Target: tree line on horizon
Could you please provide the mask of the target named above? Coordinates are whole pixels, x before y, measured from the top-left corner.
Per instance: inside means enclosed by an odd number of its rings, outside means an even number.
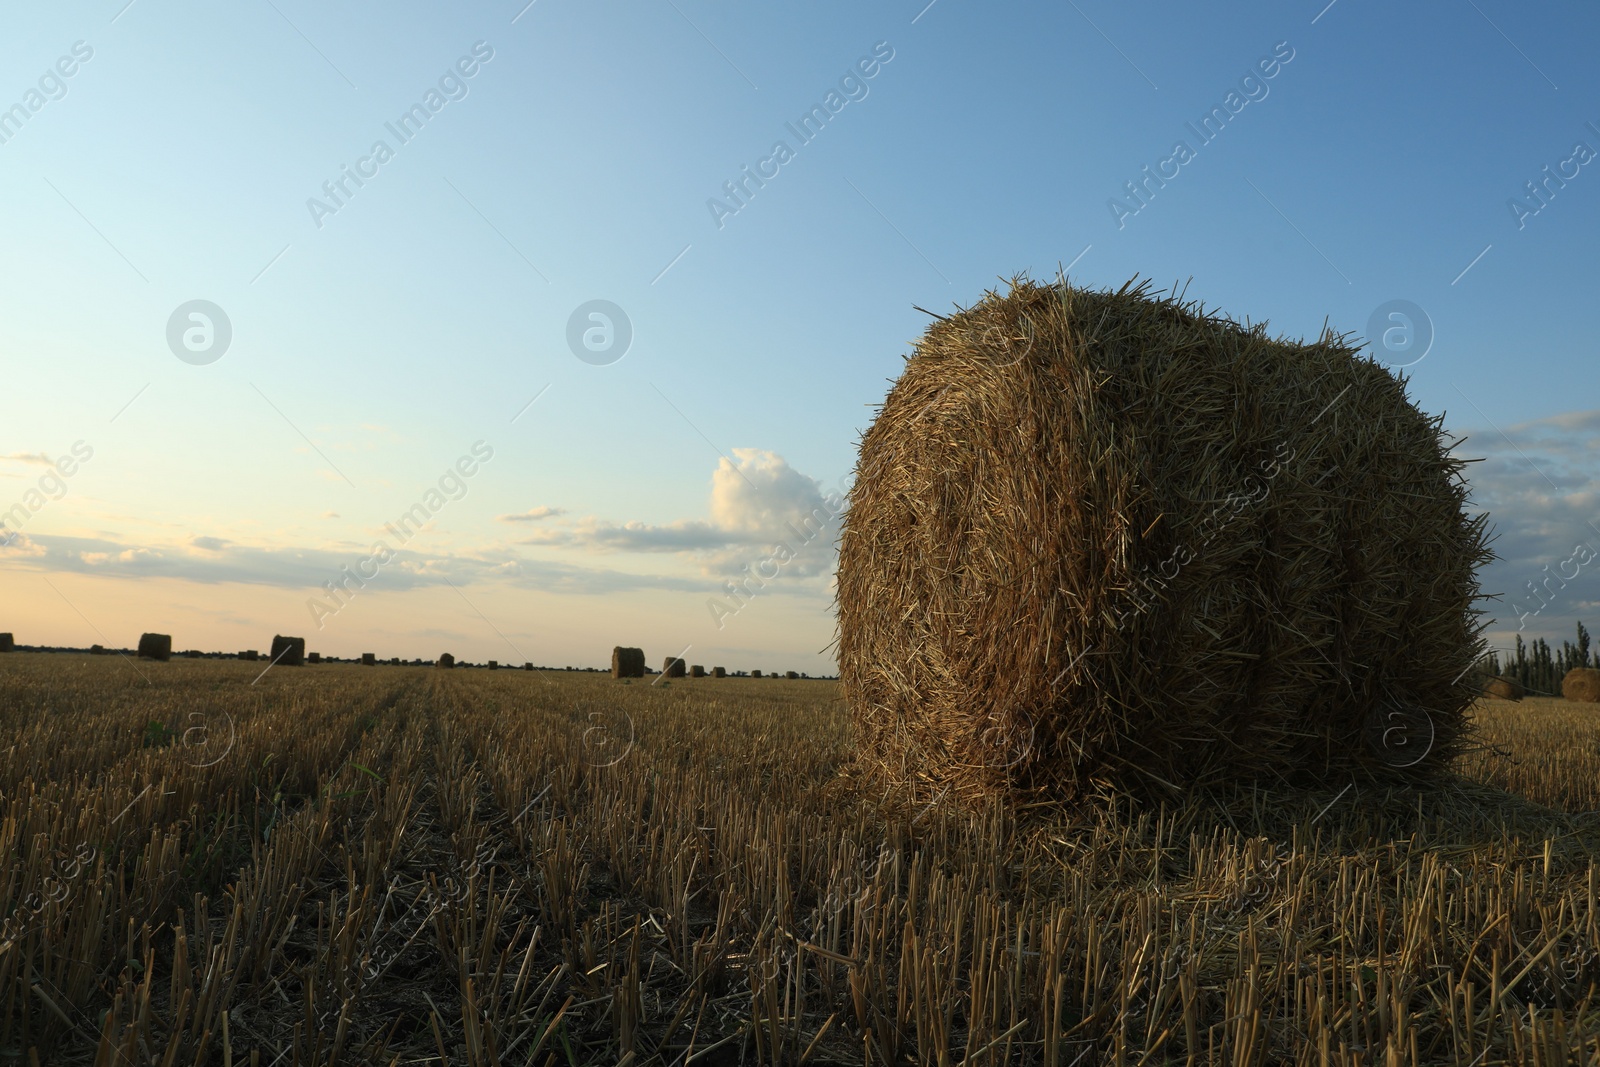
[[[1560,696],[1562,680],[1570,670],[1583,667],[1600,669],[1600,650],[1592,649],[1590,635],[1581,620],[1576,623],[1576,642],[1564,639],[1559,650],[1554,650],[1543,637],[1526,644],[1520,634],[1516,636],[1514,648],[1502,663],[1498,652],[1491,652],[1482,671],[1484,681],[1494,677],[1501,677],[1521,684],[1528,693],[1547,696]]]

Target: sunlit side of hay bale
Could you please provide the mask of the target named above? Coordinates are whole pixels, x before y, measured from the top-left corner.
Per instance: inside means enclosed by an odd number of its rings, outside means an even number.
[[[1513,680],[1497,677],[1491,679],[1485,684],[1484,691],[1487,696],[1499,699],[1518,701],[1522,700],[1525,694],[1521,684]]]
[[[1575,668],[1565,675],[1562,682],[1562,696],[1569,701],[1589,703],[1600,702],[1600,671],[1592,668]]]
[[[1368,775],[1421,775],[1447,765],[1463,745],[1466,708],[1480,693],[1467,671],[1482,650],[1475,569],[1487,559],[1483,517],[1466,516],[1467,489],[1439,422],[1411,404],[1403,381],[1336,334],[1308,343],[1280,340],[1135,285],[1100,293],[1023,281],[929,327],[862,442],[838,564],[839,671],[867,766],[901,784],[973,799],[995,792],[1058,799],[1106,788],[1165,794],[1242,779],[1308,784]]]

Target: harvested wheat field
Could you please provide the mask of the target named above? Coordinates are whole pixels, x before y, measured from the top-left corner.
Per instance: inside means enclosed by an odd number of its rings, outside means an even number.
[[[1118,796],[1022,820],[998,806],[884,807],[851,770],[852,723],[833,682],[727,679],[713,690],[665,679],[654,685],[570,672],[371,670],[340,662],[306,674],[235,662],[17,653],[0,662],[0,711],[11,746],[1,770],[0,1050],[11,1062],[77,1064],[1209,1064],[1594,1064],[1600,1051],[1600,720],[1587,706],[1549,698],[1480,702],[1468,711],[1477,741],[1428,787],[1335,786],[1296,794],[1234,792],[1139,808]]]

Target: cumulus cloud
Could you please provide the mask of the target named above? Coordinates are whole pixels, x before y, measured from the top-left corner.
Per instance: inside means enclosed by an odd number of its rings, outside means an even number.
[[[703,575],[732,576],[764,557],[775,546],[786,545],[795,553],[785,572],[797,577],[814,576],[832,570],[833,538],[843,498],[824,494],[822,483],[794,469],[780,454],[764,450],[743,448],[720,460],[713,474],[708,508],[710,519],[684,519],[660,525],[634,521],[619,523],[590,516],[564,527],[533,531],[518,544],[609,552],[681,554],[697,562]]]

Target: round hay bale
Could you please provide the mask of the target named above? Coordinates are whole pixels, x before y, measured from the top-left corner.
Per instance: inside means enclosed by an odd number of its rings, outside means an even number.
[[[689,671],[691,678],[701,678],[706,676],[706,671],[703,665],[691,665]]]
[[[1522,685],[1516,681],[1499,677],[1493,677],[1485,684],[1484,691],[1485,695],[1494,698],[1515,701],[1521,701],[1525,695]]]
[[[270,659],[273,664],[281,666],[303,666],[306,659],[305,638],[274,635],[270,651]]]
[[[455,667],[455,657],[451,654],[447,652],[441,654],[436,662],[437,667],[443,669],[451,669]]]
[[[726,673],[725,668],[718,666],[711,667],[711,676],[718,679],[726,677]]]
[[[362,666],[375,666],[377,662],[375,653],[362,653],[360,659]]]
[[[615,646],[612,655],[612,678],[642,678],[645,674],[645,656],[642,649],[622,646]]]
[[[1592,668],[1575,668],[1566,673],[1562,682],[1562,697],[1570,701],[1594,703],[1600,701],[1600,671]]]
[[[799,673],[791,670],[784,672],[784,678],[793,680],[799,678]]]
[[[1476,568],[1488,559],[1483,518],[1464,515],[1467,488],[1439,424],[1410,403],[1404,382],[1337,334],[1295,343],[1150,292],[1147,282],[1100,293],[1022,280],[929,327],[862,441],[838,562],[839,671],[866,766],[917,792],[947,788],[969,801],[994,792],[1059,801],[1103,788],[1166,795],[1247,778],[1317,785],[1362,770],[1378,776],[1436,771],[1460,750],[1477,684],[1462,677],[1481,652]]]
[[[170,635],[146,633],[140,636],[137,651],[137,657],[161,661],[170,661],[172,653],[172,639]]]
[[[492,670],[497,670],[499,665],[497,661],[492,659],[487,661],[487,669]]]
[[[762,670],[756,669],[750,672],[750,676],[753,678],[762,678]]]
[[[686,668],[684,661],[677,657],[669,657],[664,660],[663,674],[669,678],[680,678],[685,676]]]
[[[0,653],[7,653],[15,650],[15,646],[14,635],[9,632],[0,633]]]

